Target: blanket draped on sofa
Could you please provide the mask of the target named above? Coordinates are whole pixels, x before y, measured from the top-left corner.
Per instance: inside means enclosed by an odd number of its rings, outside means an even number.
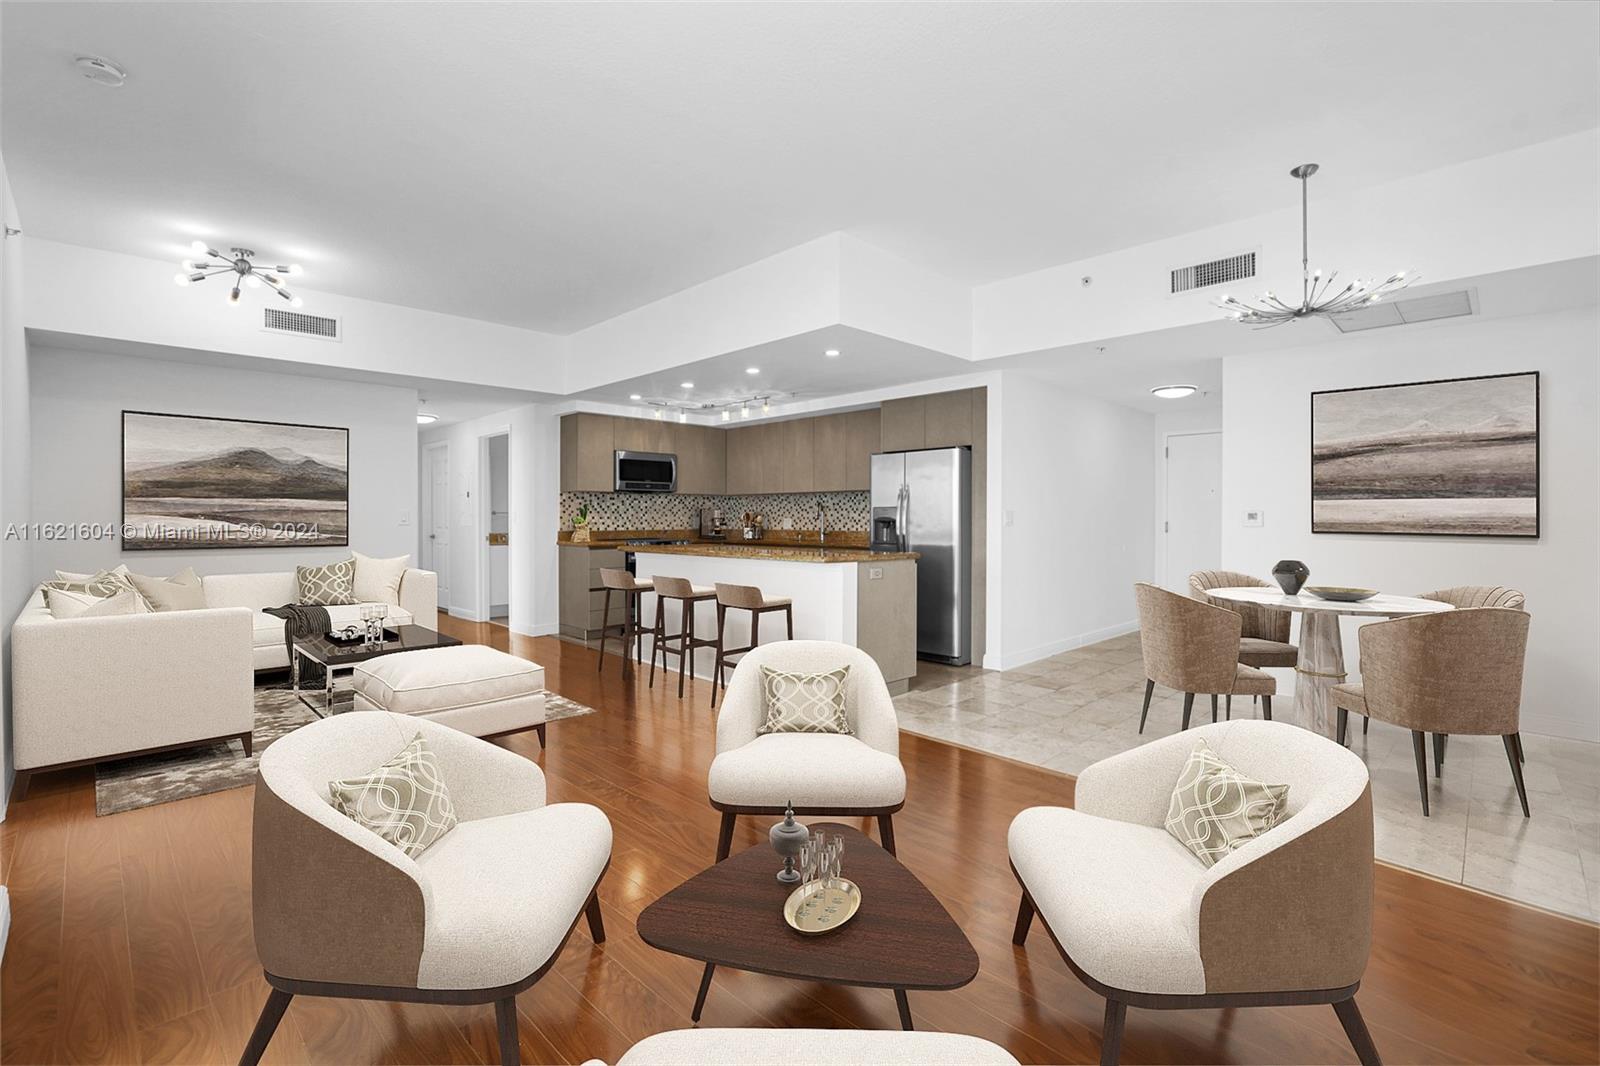
[[[295,639],[302,637],[324,636],[332,630],[329,612],[322,606],[290,603],[276,608],[263,608],[264,613],[285,619],[285,647],[292,670],[295,660],[293,646]],[[303,660],[300,681],[302,686],[320,684],[323,680],[323,669],[320,665]]]

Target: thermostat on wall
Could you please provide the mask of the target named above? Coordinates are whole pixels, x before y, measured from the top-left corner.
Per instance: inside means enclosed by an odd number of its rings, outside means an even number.
[[[1249,527],[1259,527],[1264,525],[1264,512],[1260,510],[1247,510],[1244,512],[1243,525]]]

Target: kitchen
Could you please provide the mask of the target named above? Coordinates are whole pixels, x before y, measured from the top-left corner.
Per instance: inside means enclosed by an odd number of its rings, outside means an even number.
[[[843,640],[872,653],[894,691],[903,691],[916,673],[918,657],[959,666],[982,661],[984,624],[987,391],[979,388],[887,400],[875,407],[721,428],[661,418],[634,418],[582,412],[561,419],[560,633],[567,639],[596,643],[603,623],[599,570],[629,566],[642,578],[668,574],[708,586],[717,582],[758,586],[767,597],[793,598],[795,638]],[[749,643],[744,612],[728,612],[728,646]],[[715,603],[704,603],[696,614],[696,633],[715,633]],[[699,652],[693,672],[709,677],[713,654]],[[644,625],[654,622],[654,597],[645,597]],[[669,633],[681,623],[673,605],[665,622]],[[622,624],[622,610],[614,599],[609,623]],[[763,640],[783,636],[769,619]],[[654,456],[672,456],[669,468]]]

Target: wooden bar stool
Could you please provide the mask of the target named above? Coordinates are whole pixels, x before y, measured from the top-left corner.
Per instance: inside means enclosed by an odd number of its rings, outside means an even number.
[[[703,586],[696,586],[686,579],[657,575],[653,579],[657,599],[649,680],[652,688],[658,650],[663,672],[668,668],[667,654],[679,656],[678,697],[683,698],[686,673],[692,672],[694,651],[700,647],[715,648],[717,641],[711,637],[696,638],[695,633],[695,604],[716,599],[716,589]],[[678,633],[667,633],[665,623],[665,606],[668,599],[680,602],[680,623]]]
[[[715,708],[717,690],[725,685],[724,668],[734,664],[731,657],[751,651],[759,644],[759,620],[762,614],[780,611],[785,613],[787,625],[787,639],[794,640],[792,598],[766,598],[758,587],[727,584],[717,582],[715,586],[717,605],[716,663],[712,689],[711,707]],[[725,630],[726,612],[731,609],[751,611],[751,637],[749,646],[730,648],[725,647]]]
[[[639,579],[624,569],[601,568],[601,589],[604,593],[598,672],[602,672],[606,644],[614,629],[620,629],[621,643],[622,673],[625,678],[632,675],[634,658],[642,663],[642,643],[644,628],[636,619],[642,621],[642,595],[655,589],[650,579]],[[618,627],[609,623],[609,611],[613,591],[623,596],[624,620]],[[630,645],[634,647],[630,656]]]

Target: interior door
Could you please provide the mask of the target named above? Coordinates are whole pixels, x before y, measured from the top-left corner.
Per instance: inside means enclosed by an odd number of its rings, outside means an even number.
[[[448,578],[450,551],[450,505],[448,448],[435,448],[430,450],[429,479],[429,527],[427,531],[429,558],[426,565],[437,574],[439,604],[443,607],[451,602],[448,595]]]
[[[1165,568],[1162,582],[1170,589],[1186,593],[1189,574],[1195,571],[1220,568],[1220,507],[1221,433],[1209,432],[1169,436],[1166,448],[1164,549]]]

